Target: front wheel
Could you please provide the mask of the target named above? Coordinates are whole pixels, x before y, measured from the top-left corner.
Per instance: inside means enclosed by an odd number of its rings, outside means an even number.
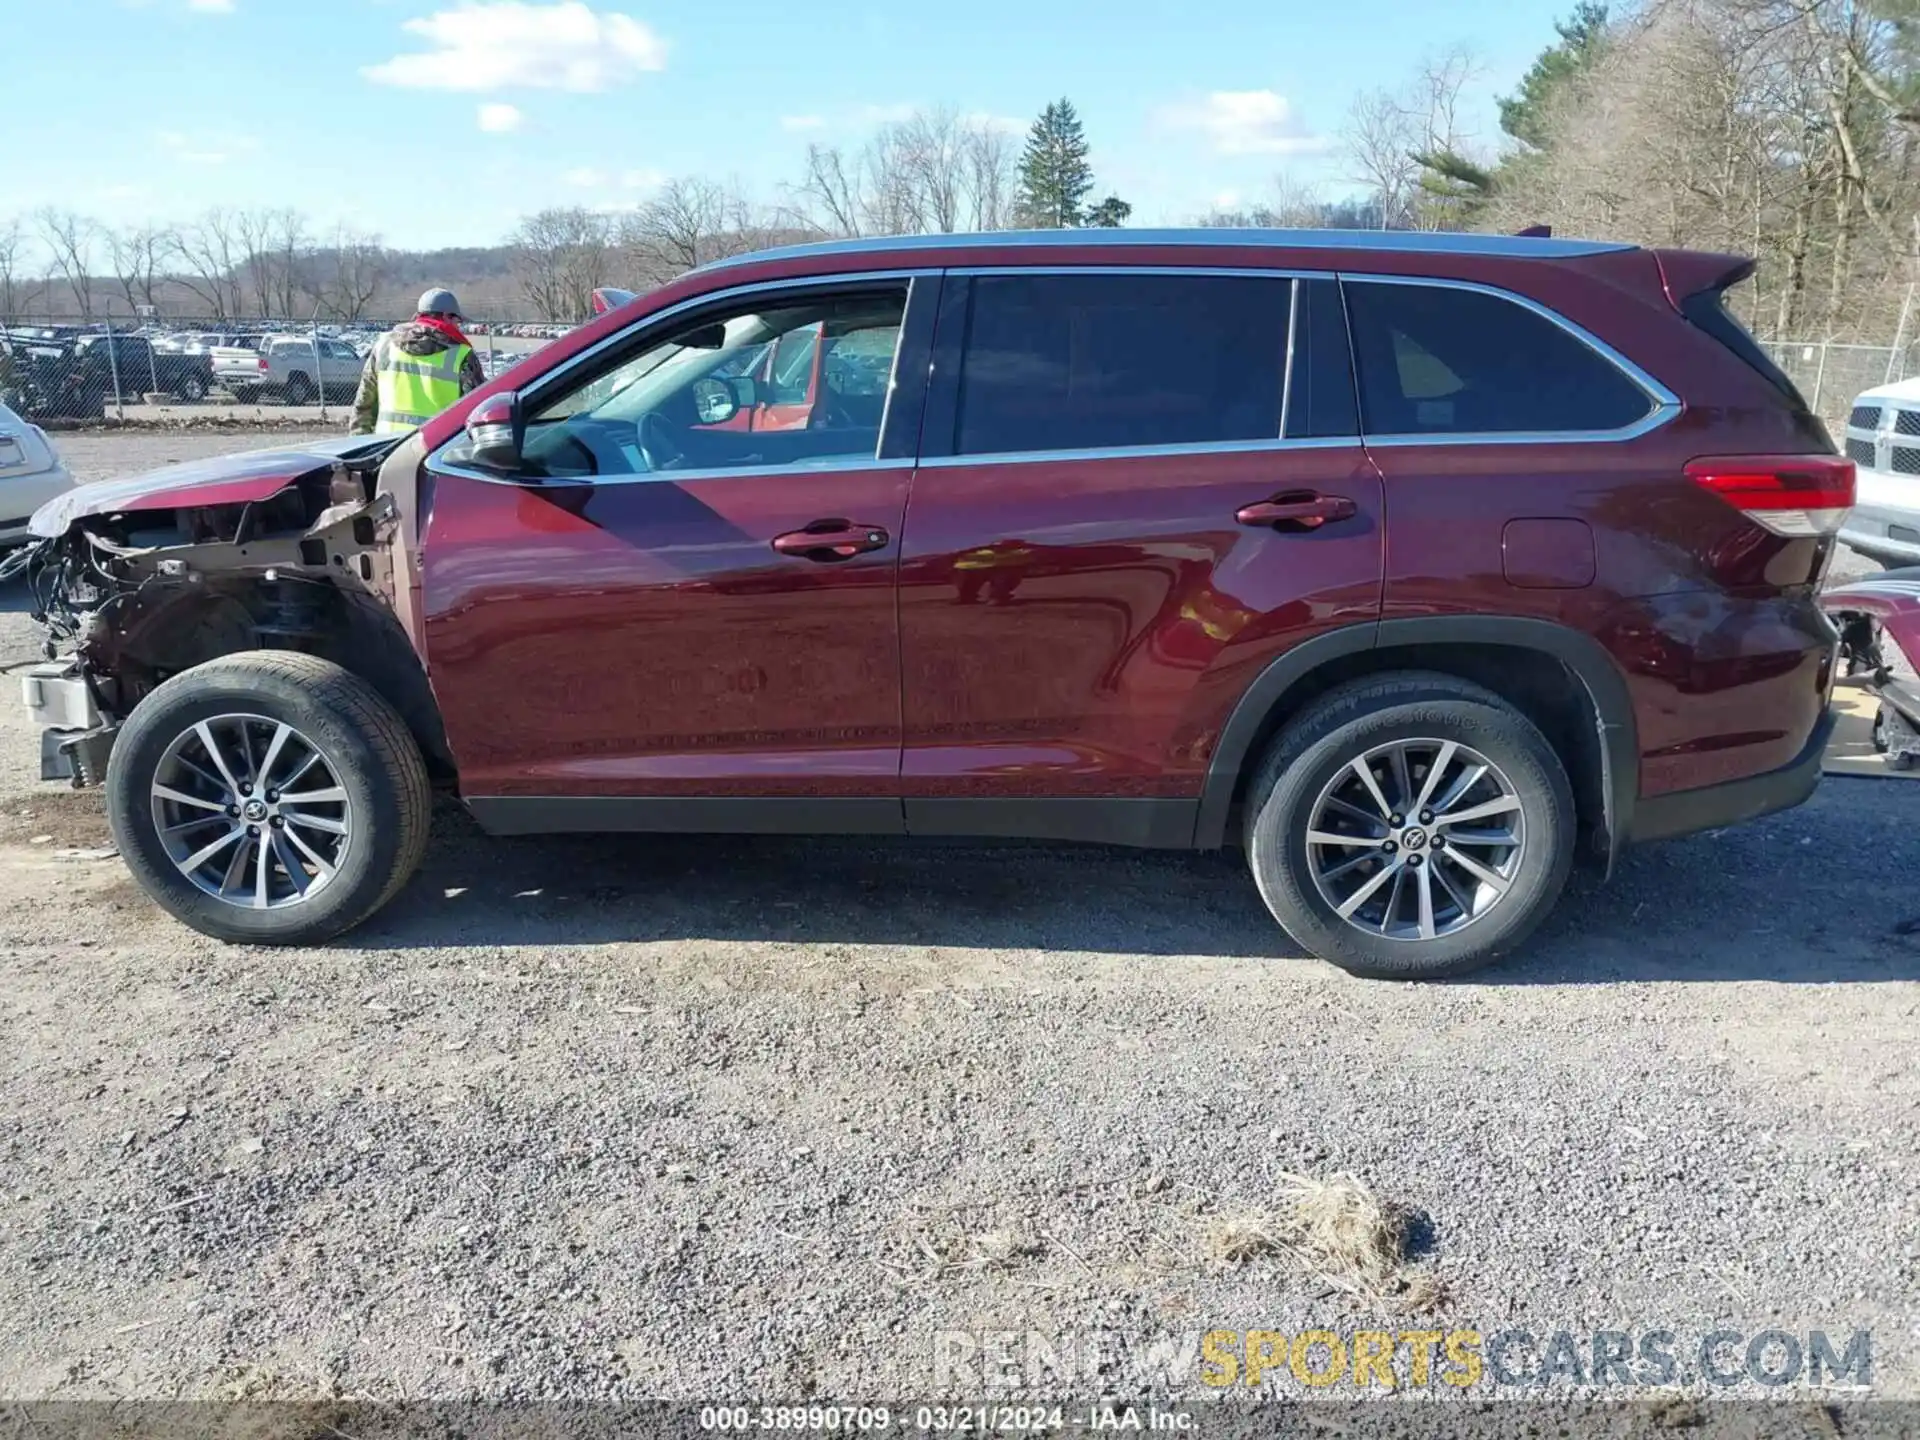
[[[1486,964],[1519,944],[1549,912],[1564,886],[1575,850],[1576,816],[1568,777],[1551,744],[1528,718],[1491,691],[1444,674],[1400,673],[1353,682],[1323,695],[1283,732],[1252,784],[1246,811],[1246,846],[1256,883],[1273,916],[1307,949],[1355,974],[1375,978],[1424,979],[1460,974]]]
[[[188,403],[198,403],[206,398],[208,391],[208,383],[198,375],[189,375],[182,380],[179,389],[179,398]]]
[[[403,887],[424,854],[432,799],[424,763],[404,720],[367,682],[327,660],[294,651],[251,651],[207,662],[166,681],[136,707],[113,748],[106,784],[108,816],[117,845],[138,883],[156,902],[190,927],[223,940],[270,944],[310,944],[326,940],[366,919]]]

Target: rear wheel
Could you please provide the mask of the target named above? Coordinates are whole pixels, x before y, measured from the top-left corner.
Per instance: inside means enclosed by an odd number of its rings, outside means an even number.
[[[315,392],[313,383],[304,373],[296,371],[288,379],[284,388],[285,402],[289,405],[305,405],[313,403]]]
[[[1436,978],[1476,969],[1518,945],[1553,908],[1572,864],[1576,825],[1570,783],[1550,743],[1524,715],[1484,688],[1443,674],[1402,673],[1355,682],[1323,696],[1284,731],[1253,781],[1246,812],[1246,846],[1256,882],[1275,919],[1312,952],[1358,975],[1382,978]]]
[[[194,929],[225,940],[273,944],[320,942],[365,920],[404,885],[425,851],[431,800],[425,766],[403,719],[369,684],[329,661],[296,652],[253,651],[211,661],[168,680],[137,706],[114,746],[107,779],[107,808],[115,839],[135,878],[156,902]]]
[[[178,392],[179,398],[189,403],[197,403],[205,399],[209,388],[206,380],[196,374],[190,374],[183,379]]]

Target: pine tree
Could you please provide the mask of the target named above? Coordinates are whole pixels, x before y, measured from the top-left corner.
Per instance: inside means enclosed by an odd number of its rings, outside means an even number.
[[[1561,41],[1541,53],[1522,80],[1517,94],[1498,99],[1500,128],[1528,147],[1538,148],[1546,145],[1545,114],[1556,89],[1589,70],[1605,51],[1609,36],[1607,5],[1592,0],[1580,0],[1571,16],[1555,25]]]
[[[1085,214],[1085,224],[1090,227],[1113,228],[1123,226],[1132,213],[1132,206],[1117,196],[1111,194]]]
[[[1048,105],[1031,128],[1018,169],[1017,207],[1022,223],[1035,228],[1072,228],[1084,223],[1083,204],[1093,185],[1088,146],[1072,103],[1064,98]]]

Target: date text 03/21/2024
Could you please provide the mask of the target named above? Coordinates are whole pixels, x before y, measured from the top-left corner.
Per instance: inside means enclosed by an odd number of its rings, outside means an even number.
[[[927,1433],[977,1434],[1042,1433],[1075,1430],[1098,1432],[1189,1432],[1195,1427],[1192,1411],[1155,1405],[1099,1404],[1085,1406],[997,1405],[847,1406],[705,1406],[698,1412],[701,1429],[720,1432],[771,1431],[829,1433],[872,1433],[898,1429]]]

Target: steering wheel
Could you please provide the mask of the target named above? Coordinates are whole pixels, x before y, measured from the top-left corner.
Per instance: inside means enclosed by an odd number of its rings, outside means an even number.
[[[636,442],[649,471],[660,471],[675,468],[685,457],[685,452],[679,443],[674,427],[657,410],[643,413],[636,425]]]

